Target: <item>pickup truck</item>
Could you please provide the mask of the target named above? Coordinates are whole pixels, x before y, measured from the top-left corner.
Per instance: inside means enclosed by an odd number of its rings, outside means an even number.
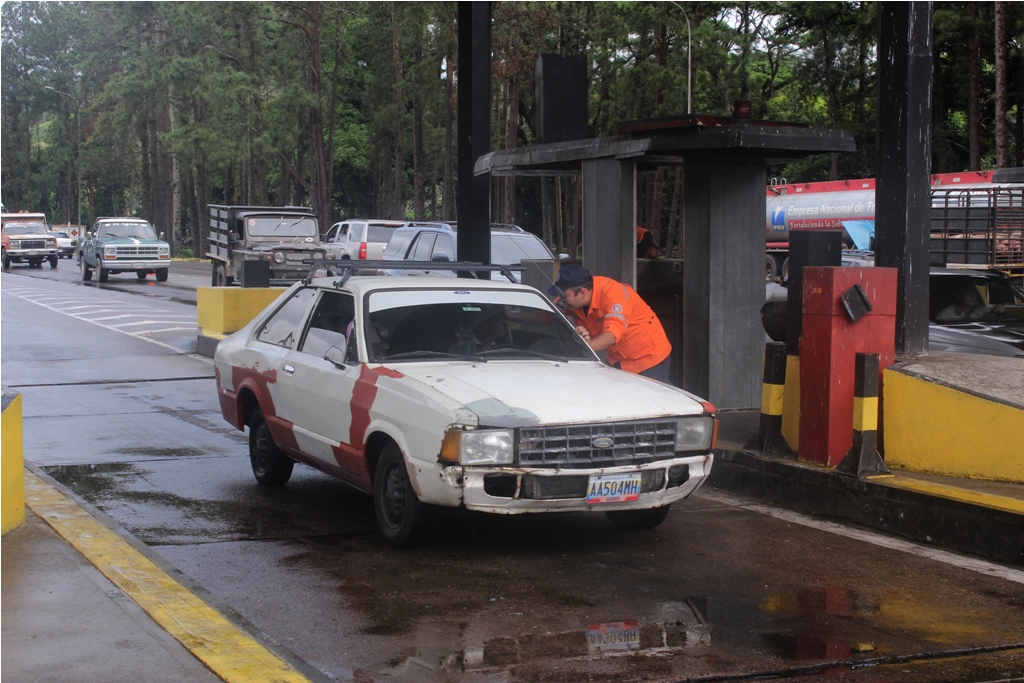
[[[30,267],[40,267],[44,260],[49,262],[52,269],[57,267],[58,256],[56,239],[47,231],[45,217],[42,213],[5,213],[0,220],[2,224],[2,269],[8,271],[12,263],[27,262]]]
[[[323,259],[325,252],[320,242],[318,222],[311,209],[304,207],[270,207],[209,205],[210,226],[208,258],[212,261],[211,287],[228,286],[241,274],[242,264],[247,261],[263,261],[269,264],[271,282],[290,283],[306,277],[309,272],[309,265],[302,262],[308,259]]]
[[[100,283],[107,283],[109,275],[133,271],[141,281],[154,272],[157,281],[167,281],[171,257],[169,245],[148,221],[138,218],[100,217],[78,246],[78,259],[82,280],[90,281],[94,270]]]

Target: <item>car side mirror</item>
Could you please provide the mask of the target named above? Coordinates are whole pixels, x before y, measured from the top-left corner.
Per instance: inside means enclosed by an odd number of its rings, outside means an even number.
[[[238,242],[242,241],[242,238],[240,234],[236,233],[231,233],[230,236],[230,240],[233,242]]]
[[[558,259],[560,262],[564,262],[570,260],[570,258],[569,254],[565,253],[561,253],[558,255]]]
[[[158,239],[163,240],[165,239],[165,232],[160,232],[158,235]]]
[[[345,351],[336,346],[330,346],[325,353],[324,359],[339,368],[345,368]]]
[[[432,256],[431,261],[434,262],[450,262],[451,260],[447,254],[440,253]]]

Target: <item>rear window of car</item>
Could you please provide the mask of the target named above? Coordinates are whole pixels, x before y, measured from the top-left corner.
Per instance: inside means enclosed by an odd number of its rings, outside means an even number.
[[[51,231],[51,233],[54,237],[63,238],[68,238],[69,236],[66,232],[58,231]]]
[[[491,241],[492,263],[496,265],[510,265],[519,264],[523,260],[546,260],[554,258],[549,249],[544,245],[542,241],[532,234],[508,234],[492,232]]]
[[[395,230],[392,234],[388,243],[383,253],[385,257],[403,258],[405,250],[413,236],[418,233],[411,230]]]
[[[367,237],[364,241],[368,242],[383,243],[388,243],[395,232],[402,225],[393,225],[391,226],[379,224],[369,224]]]

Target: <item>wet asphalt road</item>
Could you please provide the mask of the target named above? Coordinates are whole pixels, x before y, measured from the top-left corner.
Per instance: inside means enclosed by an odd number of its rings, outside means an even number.
[[[24,395],[26,458],[69,487],[263,632],[331,679],[366,681],[618,681],[767,676],[834,681],[982,681],[1024,679],[1024,572],[931,553],[872,534],[769,508],[708,488],[675,507],[666,524],[649,533],[619,533],[599,514],[506,518],[454,513],[442,520],[434,544],[415,550],[394,550],[377,538],[370,499],[309,468],[299,467],[288,486],[274,491],[257,487],[248,467],[246,438],[220,418],[209,361],[195,356],[195,310],[182,283],[190,277],[205,286],[208,268],[172,269],[170,286],[114,276],[107,286],[82,285],[64,260],[54,274],[44,269],[2,274],[2,377]]]

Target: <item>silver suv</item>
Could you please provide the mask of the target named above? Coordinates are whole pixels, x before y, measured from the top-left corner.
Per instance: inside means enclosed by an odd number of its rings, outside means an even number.
[[[327,248],[327,259],[375,260],[379,260],[393,233],[399,228],[408,225],[408,222],[362,219],[353,219],[333,224],[321,242]]]
[[[412,226],[396,229],[380,260],[395,260],[429,262],[457,261],[457,238],[454,224],[437,224],[429,227]],[[555,260],[554,256],[541,239],[517,226],[505,224],[491,224],[491,265],[502,265],[517,266],[524,260]],[[399,271],[382,271],[382,274],[426,275],[428,271],[403,270]],[[451,271],[429,271],[431,275],[454,276]]]

